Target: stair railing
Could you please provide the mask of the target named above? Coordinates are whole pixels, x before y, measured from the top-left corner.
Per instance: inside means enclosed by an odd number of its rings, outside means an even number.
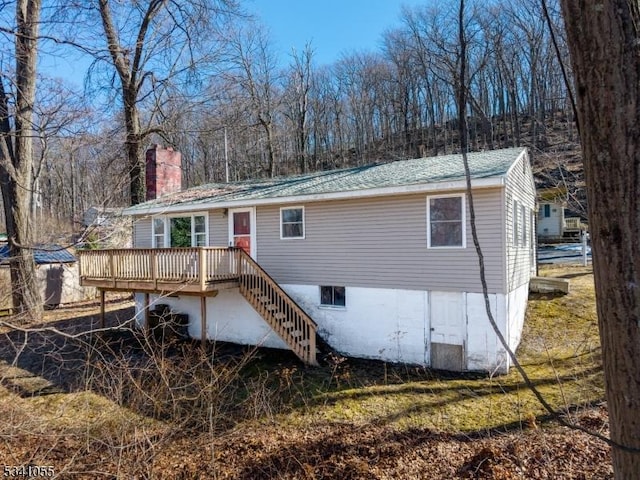
[[[235,249],[238,260],[239,280],[240,292],[273,329],[291,348],[294,353],[304,362],[311,365],[318,365],[316,357],[316,337],[317,325],[301,307],[270,277],[268,273],[245,252],[240,249]]]

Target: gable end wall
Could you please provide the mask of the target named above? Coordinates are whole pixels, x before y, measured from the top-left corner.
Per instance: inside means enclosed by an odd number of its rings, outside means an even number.
[[[506,244],[507,260],[507,285],[510,292],[529,282],[530,277],[535,268],[535,264],[532,260],[531,255],[532,241],[535,249],[535,231],[531,232],[536,226],[531,222],[532,212],[535,217],[535,186],[529,161],[528,154],[524,152],[508,173],[506,182],[505,195],[505,214],[506,220],[505,225],[506,229],[504,240]],[[520,205],[524,205],[527,213],[526,217],[527,239],[525,245],[520,242],[514,242],[513,234],[514,228],[514,215],[513,208],[514,200],[517,200]],[[533,256],[535,260],[535,250]]]

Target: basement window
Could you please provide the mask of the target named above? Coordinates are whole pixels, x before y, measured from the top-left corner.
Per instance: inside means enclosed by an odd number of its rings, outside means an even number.
[[[346,307],[346,290],[344,286],[320,286],[320,306],[329,306]]]

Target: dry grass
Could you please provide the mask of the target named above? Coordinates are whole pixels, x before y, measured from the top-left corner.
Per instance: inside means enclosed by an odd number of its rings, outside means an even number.
[[[126,329],[101,338],[90,335],[71,338],[49,332],[25,334],[7,329],[0,341],[0,414],[5,421],[0,426],[0,456],[8,464],[55,465],[62,478],[299,478],[421,478],[420,472],[432,471],[432,478],[527,478],[535,475],[539,478],[605,478],[611,473],[605,446],[593,439],[555,427],[515,372],[504,376],[468,375],[448,376],[420,368],[369,361],[337,358],[321,368],[304,368],[287,352],[264,350],[249,351],[232,345],[215,345],[202,352],[195,343],[177,344],[169,348],[147,343]],[[518,354],[529,375],[557,411],[580,423],[606,433],[606,413],[601,407],[603,392],[595,314],[592,273],[581,267],[547,267],[542,274],[571,276],[571,293],[564,296],[535,296],[530,299],[523,341]],[[46,325],[69,333],[96,323],[96,304],[48,312]],[[111,324],[125,322],[132,313],[131,304],[113,303],[109,316]]]

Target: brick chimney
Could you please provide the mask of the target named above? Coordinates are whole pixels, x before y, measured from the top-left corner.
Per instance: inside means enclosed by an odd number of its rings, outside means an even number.
[[[170,147],[164,148],[159,145],[152,145],[146,152],[146,200],[152,200],[163,196],[167,194],[179,192],[182,188],[181,154]]]

